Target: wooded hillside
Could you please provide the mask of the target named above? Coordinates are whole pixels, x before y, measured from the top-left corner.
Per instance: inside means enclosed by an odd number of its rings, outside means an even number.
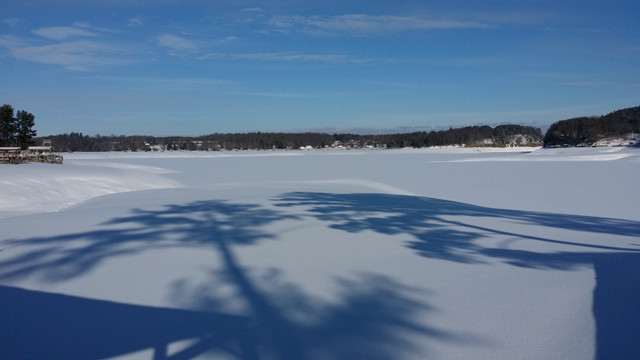
[[[600,117],[580,117],[559,121],[551,125],[544,138],[544,146],[548,147],[567,146],[592,146],[598,141],[612,137],[621,137],[635,133],[640,133],[640,106],[630,108],[622,109]]]

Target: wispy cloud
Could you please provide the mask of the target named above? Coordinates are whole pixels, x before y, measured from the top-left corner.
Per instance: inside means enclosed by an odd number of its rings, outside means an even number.
[[[67,26],[42,27],[31,31],[37,36],[28,37],[10,36],[0,36],[0,47],[4,47],[10,55],[19,60],[46,64],[59,65],[69,70],[84,71],[104,66],[128,64],[132,62],[132,55],[133,51],[121,42],[110,41],[105,35],[116,33],[117,32],[107,28],[95,27],[85,22],[77,22]]]
[[[559,85],[572,86],[605,86],[614,85],[616,84],[612,82],[608,82],[588,81],[571,81],[567,82],[560,82]]]
[[[46,38],[59,41],[74,37],[93,37],[98,35],[93,32],[79,27],[73,26],[56,26],[54,27],[46,27],[37,29],[32,31],[36,35]]]
[[[347,35],[356,36],[364,36],[382,34],[393,34],[407,31],[424,30],[465,29],[474,28],[478,29],[490,27],[486,23],[471,21],[466,21],[443,19],[438,20],[413,16],[401,16],[385,15],[375,16],[363,14],[351,14],[336,16],[276,16],[269,19],[268,24],[277,30],[282,32],[299,31],[314,35],[329,36]]]
[[[95,37],[107,33],[113,33],[114,31],[110,29],[97,27],[85,22],[76,22],[69,26],[60,26],[44,27],[33,30],[32,33],[44,38],[60,41],[72,38],[91,37]]]
[[[0,47],[4,47],[10,51],[13,49],[22,45],[22,42],[20,38],[15,36],[7,35],[0,35]]]
[[[90,80],[109,81],[121,83],[125,82],[131,84],[139,84],[147,86],[168,85],[172,87],[191,86],[201,86],[224,85],[231,83],[229,80],[214,78],[192,78],[170,77],[151,78],[141,77],[102,76],[88,76],[87,79]]]
[[[243,12],[247,12],[258,13],[265,14],[266,12],[266,11],[259,7],[254,7],[250,8],[246,8],[242,9]]]
[[[26,46],[20,45],[15,39],[12,41],[0,41],[0,45],[8,47],[12,55],[17,59],[48,64],[60,65],[69,70],[80,71],[84,71],[96,66],[124,64],[130,62],[121,55],[121,49],[110,45],[97,42],[84,40],[67,42],[38,46]]]
[[[112,33],[117,32],[114,30],[109,28],[99,27],[94,26],[87,22],[74,22],[72,25],[76,27],[86,29],[92,31],[103,33]]]
[[[193,51],[199,49],[195,42],[172,34],[165,33],[157,37],[158,45],[174,51]]]
[[[307,92],[303,91],[293,92],[265,91],[245,91],[241,92],[231,92],[236,95],[258,97],[272,98],[293,99],[309,99],[332,98],[343,98],[355,96],[359,95],[359,93],[340,92]]]
[[[138,17],[129,18],[128,21],[127,26],[132,27],[139,27],[144,25],[144,20],[143,18],[138,16]]]
[[[245,60],[270,61],[290,61],[313,62],[344,63],[359,63],[375,61],[377,59],[367,58],[368,59],[354,58],[346,55],[336,54],[308,54],[281,52],[270,52],[266,53],[233,53],[229,54],[221,53],[212,53],[204,55],[198,58],[199,60],[216,59]]]
[[[2,22],[3,23],[11,27],[15,27],[16,26],[21,22],[22,22],[22,19],[18,18],[9,18],[7,19],[3,19]]]
[[[536,24],[553,23],[560,20],[556,18],[551,12],[543,11],[533,11],[529,10],[525,11],[519,11],[482,12],[474,13],[471,16],[478,21],[493,24],[501,24],[516,25],[523,26]]]

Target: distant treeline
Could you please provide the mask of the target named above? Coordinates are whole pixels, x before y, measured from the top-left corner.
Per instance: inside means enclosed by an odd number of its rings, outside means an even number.
[[[614,137],[621,137],[635,133],[640,133],[640,106],[624,109],[613,112],[607,115],[596,117],[580,117],[559,121],[551,125],[544,138],[544,145],[547,147],[570,146],[591,146],[601,140]]]
[[[133,151],[172,150],[239,150],[298,149],[303,147],[320,148],[338,147],[353,148],[378,147],[382,148],[425,147],[458,145],[473,146],[531,146],[542,145],[543,137],[540,129],[528,126],[514,125],[501,125],[496,127],[484,126],[474,126],[438,131],[377,135],[307,133],[286,133],[264,132],[213,134],[195,137],[182,137],[172,136],[168,137],[111,135],[107,136],[96,135],[90,136],[75,132],[38,138],[37,142],[43,139],[51,140],[54,150],[62,152]]]
[[[195,137],[173,136],[168,137],[111,135],[107,136],[96,135],[92,136],[75,133],[55,135],[33,139],[39,142],[45,138],[51,140],[53,146],[56,151],[66,152],[178,150],[255,150],[341,147],[348,148],[363,148],[367,147],[388,148],[451,146],[536,146],[543,145],[547,147],[570,146],[591,146],[602,140],[634,134],[640,134],[640,106],[619,110],[600,117],[580,117],[559,121],[551,125],[543,138],[540,128],[519,125],[481,126],[472,126],[439,131],[403,133],[375,135],[312,133],[257,132],[245,133],[217,133]]]

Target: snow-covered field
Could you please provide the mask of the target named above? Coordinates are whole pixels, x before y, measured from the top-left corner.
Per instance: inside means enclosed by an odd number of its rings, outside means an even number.
[[[602,148],[493,151],[472,149],[183,153],[65,154],[65,165],[0,165],[0,359],[91,359],[95,358],[184,359],[640,359],[640,148]]]

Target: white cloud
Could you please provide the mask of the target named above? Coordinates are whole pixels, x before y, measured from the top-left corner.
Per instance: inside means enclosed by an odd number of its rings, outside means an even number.
[[[558,83],[561,85],[570,86],[603,86],[613,85],[617,84],[613,82],[609,82],[587,81],[568,81],[566,82],[562,82]]]
[[[37,29],[32,31],[35,34],[45,38],[61,41],[73,37],[92,37],[97,36],[95,33],[84,28],[76,26],[57,26],[55,27],[46,27]]]
[[[159,84],[175,87],[188,86],[196,86],[200,85],[204,86],[221,85],[229,84],[231,81],[215,78],[181,78],[177,77],[173,78],[169,77],[163,78],[125,77],[112,76],[102,77],[91,76],[87,78],[103,81],[112,81],[120,83],[126,82],[127,83],[148,86],[155,86]]]
[[[12,47],[11,52],[17,59],[48,64],[60,65],[69,70],[87,70],[92,67],[98,66],[122,64],[129,62],[119,55],[120,50],[112,46],[92,41],[74,41],[40,46]]]
[[[200,60],[215,59],[248,60],[271,61],[291,61],[314,62],[347,63],[357,63],[375,61],[375,59],[363,59],[353,58],[346,55],[336,54],[305,54],[281,52],[272,52],[270,53],[233,53],[229,54],[219,53],[212,53],[204,55],[198,58]]]
[[[187,39],[171,34],[164,34],[157,37],[158,43],[160,46],[165,47],[171,50],[182,51],[192,51],[197,49],[199,47],[195,43]]]
[[[245,53],[243,54],[233,54],[229,55],[229,58],[236,59],[262,60],[271,61],[292,61],[335,62],[344,62],[348,60],[348,57],[344,55],[320,54],[305,54],[283,53]]]
[[[0,47],[4,47],[10,55],[19,60],[46,64],[59,65],[69,70],[88,70],[103,66],[127,64],[132,62],[131,54],[135,52],[125,45],[102,41],[96,41],[92,38],[109,33],[115,33],[110,29],[94,27],[84,22],[77,22],[69,26],[42,27],[32,31],[37,37],[0,36]]]
[[[6,35],[0,35],[0,46],[4,47],[10,50],[17,47],[21,46],[22,42],[20,38],[14,36]]]
[[[108,33],[112,33],[115,31],[114,30],[107,28],[96,27],[86,22],[74,22],[72,25],[76,27],[85,29],[98,32]]]
[[[312,16],[308,17],[298,16],[277,16],[270,19],[267,23],[280,31],[301,31],[315,35],[334,36],[346,34],[347,35],[364,36],[378,34],[386,34],[417,30],[453,29],[486,28],[490,26],[482,22],[450,20],[437,20],[411,16],[394,16],[390,15],[374,16],[362,14],[352,14],[336,16]]]
[[[262,9],[263,8],[257,7],[254,7],[250,8],[246,8],[241,10],[245,12],[250,12],[261,13],[263,14],[267,12]]]
[[[129,18],[128,21],[127,26],[134,27],[139,27],[144,25],[144,19],[141,17],[132,17],[134,18]]]

